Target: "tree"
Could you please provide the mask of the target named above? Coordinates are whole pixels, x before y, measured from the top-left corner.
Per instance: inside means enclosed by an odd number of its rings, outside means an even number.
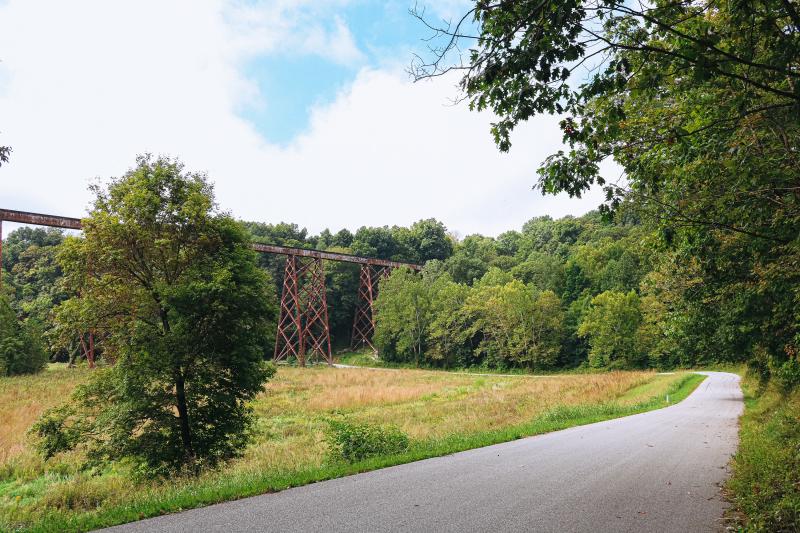
[[[422,278],[407,268],[397,268],[385,279],[380,282],[379,294],[375,304],[375,316],[376,324],[374,338],[376,348],[381,356],[389,361],[413,362],[418,367],[422,361],[426,348],[426,343],[431,319],[430,308],[431,293]]]
[[[343,228],[334,235],[332,239],[331,245],[335,247],[348,248],[350,247],[353,241],[353,235],[350,231],[345,228]]]
[[[562,294],[562,299],[566,302],[572,302],[577,300],[589,287],[591,283],[585,274],[583,268],[573,259],[569,259],[565,265],[564,270],[564,288]]]
[[[590,346],[589,359],[590,364],[595,367],[631,368],[640,366],[645,362],[636,341],[636,335],[642,322],[639,296],[633,291],[626,293],[606,291],[593,298],[589,309],[579,327],[578,335],[588,338]]]
[[[492,125],[492,134],[501,150],[510,148],[510,134],[518,123],[540,113],[571,113],[561,124],[566,139],[581,148],[551,160],[542,174],[546,191],[564,190],[577,195],[600,177],[597,162],[628,147],[613,143],[626,127],[640,127],[637,117],[626,114],[625,103],[660,94],[666,105],[682,105],[678,99],[666,99],[664,92],[685,95],[688,88],[700,85],[734,88],[741,98],[727,104],[728,117],[712,117],[704,129],[729,128],[731,123],[762,111],[788,112],[800,102],[796,59],[800,53],[800,16],[793,3],[785,0],[762,0],[758,2],[667,1],[633,4],[617,0],[525,0],[517,2],[478,2],[455,25],[435,28],[435,37],[444,39],[443,45],[431,48],[436,53],[430,61],[418,58],[411,67],[418,79],[440,75],[450,70],[462,71],[461,87],[475,110],[490,108],[501,118]],[[639,150],[655,147],[671,129],[675,139],[691,134],[692,130],[674,130],[675,124],[689,124],[694,117],[676,116],[643,137]],[[464,40],[473,45],[461,62],[450,63],[448,55],[460,49]],[[575,83],[581,65],[593,66],[594,75],[584,83]],[[682,80],[672,88],[668,84],[678,75]],[[470,18],[478,32],[469,32]]]
[[[443,223],[431,218],[414,222],[407,232],[397,232],[399,244],[409,250],[409,260],[418,264],[423,264],[429,260],[445,260],[453,254],[453,243],[447,234],[447,230]]]
[[[64,302],[58,310],[58,319],[73,329],[102,331],[106,337],[105,348],[117,362],[112,368],[97,373],[89,384],[79,389],[69,407],[45,414],[36,429],[45,441],[52,432],[74,436],[60,440],[68,447],[86,440],[94,446],[95,456],[111,459],[131,456],[151,472],[185,470],[196,472],[202,465],[211,465],[240,453],[247,439],[247,429],[251,420],[248,403],[261,389],[274,370],[264,362],[269,332],[274,328],[276,309],[268,278],[257,266],[247,232],[235,221],[215,209],[212,188],[204,175],[187,172],[177,160],[140,156],[135,167],[120,178],[112,179],[107,188],[93,187],[95,198],[89,217],[83,220],[84,238],[67,238],[61,258],[70,283],[81,286],[81,296]]]
[[[407,261],[408,258],[402,255],[403,251],[395,238],[393,230],[387,226],[379,227],[369,227],[363,226],[356,231],[351,246],[353,253],[357,255],[388,259]]]
[[[624,292],[631,290],[638,290],[642,278],[646,270],[645,254],[639,242],[641,238],[642,231],[636,231],[625,237],[612,240],[606,237],[576,246],[570,258],[580,266],[582,271],[589,274],[589,278],[593,291],[597,293],[609,290]]]
[[[429,349],[426,353],[426,359],[433,364],[440,364],[445,367],[460,366],[471,366],[477,362],[473,355],[472,337],[469,333],[469,320],[463,310],[471,289],[466,285],[453,282],[448,272],[439,272],[430,284],[431,298],[431,313],[432,317],[429,329]],[[428,267],[432,263],[427,263],[425,275],[429,275]]]
[[[519,279],[527,284],[532,284],[540,290],[550,290],[559,294],[563,292],[564,280],[564,266],[561,260],[556,256],[540,252],[532,252],[525,261],[514,267],[511,272],[515,278]]]
[[[497,259],[497,252],[493,239],[479,235],[469,235],[456,245],[453,255],[445,262],[454,281],[461,283],[471,284],[477,279],[481,278]]]
[[[552,291],[541,292],[516,280],[503,281],[496,270],[490,270],[473,288],[464,307],[466,313],[472,317],[472,331],[480,334],[481,340],[476,349],[490,365],[524,367],[533,370],[552,366],[556,363],[561,347],[563,332],[563,315],[560,302]]]
[[[10,299],[10,305],[23,321],[36,321],[35,329],[41,329],[43,337],[49,345],[48,350],[52,356],[64,360],[68,359],[69,346],[61,346],[51,315],[52,309],[70,296],[64,285],[62,271],[56,257],[60,245],[64,239],[63,230],[22,227],[9,234],[3,245],[4,288]],[[76,342],[74,335],[70,340]]]
[[[569,247],[575,243],[583,230],[582,225],[574,218],[569,216],[555,221],[550,216],[540,216],[527,221],[523,226],[519,246],[519,253],[525,258],[532,253],[537,252],[560,256],[562,259],[568,252]]]
[[[564,321],[565,340],[562,346],[562,363],[566,366],[578,366],[588,360],[589,348],[586,338],[579,335],[578,330],[585,316],[591,307],[592,295],[587,291],[583,291],[578,297],[571,301],[565,299],[566,307]]]
[[[14,311],[4,297],[0,294],[0,376],[6,376],[37,373],[45,367],[48,360],[41,341],[41,334],[34,322],[23,323],[19,321]]]
[[[534,288],[529,287],[534,299],[530,314],[526,318],[525,325],[528,331],[526,354],[523,363],[532,370],[556,366],[564,337],[564,327],[565,317],[561,307],[561,301],[552,290],[540,291]]]

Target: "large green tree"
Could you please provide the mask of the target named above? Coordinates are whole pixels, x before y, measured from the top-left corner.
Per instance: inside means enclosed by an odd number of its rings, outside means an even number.
[[[60,256],[70,282],[80,286],[81,295],[60,305],[59,320],[78,330],[94,329],[103,335],[105,351],[116,365],[98,373],[89,385],[79,388],[71,410],[47,413],[38,427],[44,442],[74,445],[85,438],[95,446],[98,457],[133,457],[155,472],[198,468],[239,454],[246,441],[250,416],[248,403],[261,389],[273,370],[264,362],[269,334],[275,323],[275,297],[267,275],[257,267],[255,254],[249,247],[249,237],[240,224],[216,210],[211,186],[203,175],[185,171],[181,163],[171,159],[140,156],[135,167],[120,178],[112,179],[107,188],[94,187],[95,199],[89,216],[83,220],[84,237],[68,239]]]
[[[590,346],[589,361],[592,366],[599,367],[631,368],[644,365],[646,359],[637,340],[637,334],[643,321],[640,298],[635,292],[624,293],[615,291],[605,291],[592,299],[590,308],[583,318],[578,330],[578,335],[588,338]]]
[[[472,289],[464,305],[464,312],[473,319],[470,327],[472,333],[481,336],[476,350],[490,366],[521,367],[533,370],[554,366],[562,347],[564,317],[559,299],[552,291],[540,291],[517,280],[505,280],[492,268]]]
[[[428,331],[431,320],[431,294],[423,277],[406,268],[397,268],[385,279],[380,282],[379,296],[375,302],[376,326],[374,340],[377,349],[382,356],[388,360],[412,362],[419,366],[423,359],[427,345]]]

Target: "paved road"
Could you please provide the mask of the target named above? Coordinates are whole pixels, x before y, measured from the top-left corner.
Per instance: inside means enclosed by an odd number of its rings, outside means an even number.
[[[720,518],[725,508],[718,485],[727,477],[726,465],[737,446],[737,420],[744,406],[737,375],[708,372],[709,376],[687,400],[665,409],[367,473],[138,522],[111,530],[125,532],[161,532],[352,531],[365,532],[396,531],[445,532],[522,531],[661,532],[718,531],[723,527]]]

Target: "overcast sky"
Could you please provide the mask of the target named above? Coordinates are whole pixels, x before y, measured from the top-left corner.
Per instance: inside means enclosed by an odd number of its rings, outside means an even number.
[[[13,146],[11,163],[0,168],[0,207],[75,216],[86,213],[90,180],[124,174],[141,152],[178,156],[190,170],[206,171],[215,184],[218,204],[239,218],[266,222],[293,221],[314,232],[371,225],[407,225],[422,218],[435,217],[461,236],[472,233],[495,235],[540,215],[582,214],[600,204],[599,193],[580,200],[542,195],[532,189],[539,163],[561,145],[556,117],[540,117],[517,129],[511,154],[499,154],[488,131],[492,116],[449,104],[456,94],[455,77],[414,84],[405,72],[414,51],[422,51],[427,31],[407,13],[414,0],[284,0],[237,2],[217,0],[95,1],[0,0],[0,144]],[[419,1],[433,19],[461,14],[469,3],[459,0]]]

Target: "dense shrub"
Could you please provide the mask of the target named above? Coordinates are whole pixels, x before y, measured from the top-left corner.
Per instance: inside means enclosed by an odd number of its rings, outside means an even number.
[[[800,386],[800,361],[795,357],[785,362],[776,368],[773,373],[778,385],[782,392],[788,393]]]
[[[374,425],[340,420],[330,420],[326,440],[329,447],[331,457],[336,460],[342,459],[348,462],[356,462],[370,457],[402,453],[408,449],[409,441],[408,436],[395,427]]]

